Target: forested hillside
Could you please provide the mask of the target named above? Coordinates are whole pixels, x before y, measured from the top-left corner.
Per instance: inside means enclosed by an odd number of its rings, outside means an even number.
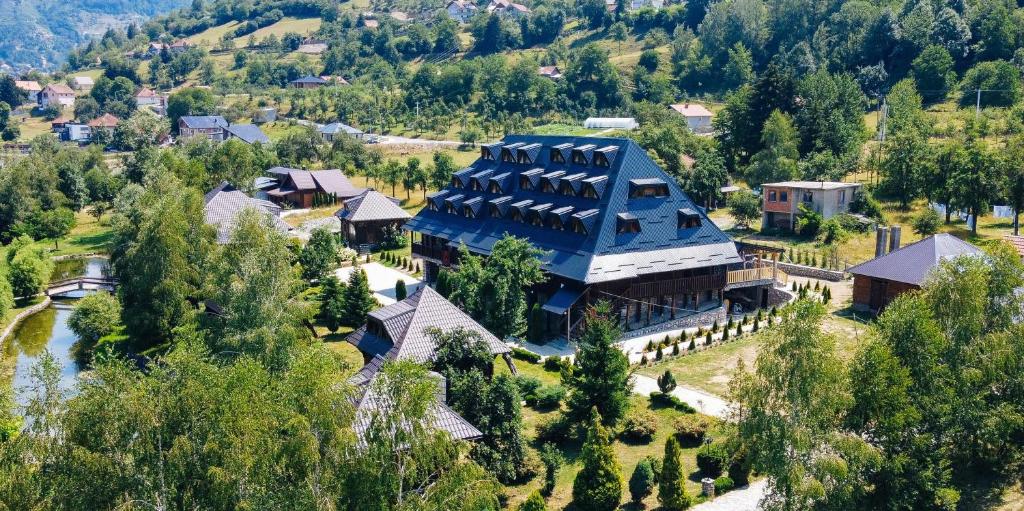
[[[15,69],[60,67],[69,50],[93,37],[100,36],[109,28],[122,28],[132,22],[141,22],[154,15],[163,13],[186,4],[186,0],[115,0],[111,1],[85,0],[56,1],[52,0],[0,0],[0,66],[6,65]]]

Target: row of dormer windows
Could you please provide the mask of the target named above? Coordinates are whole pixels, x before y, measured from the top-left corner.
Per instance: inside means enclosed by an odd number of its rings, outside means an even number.
[[[604,168],[609,168],[618,150],[618,146],[607,146],[599,148],[593,144],[587,144],[580,146],[574,146],[569,143],[548,147],[550,163],[565,164],[567,155],[570,162],[575,165],[584,166],[591,165]],[[496,143],[481,146],[481,159],[488,161],[500,161],[504,163],[525,164],[535,164],[543,146],[538,143],[517,142],[507,145]]]

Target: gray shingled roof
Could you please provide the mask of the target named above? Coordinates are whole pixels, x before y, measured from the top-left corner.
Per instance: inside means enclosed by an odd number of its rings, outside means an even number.
[[[327,193],[333,194],[340,198],[354,197],[362,193],[364,189],[353,186],[346,176],[339,169],[330,169],[328,170],[309,171],[310,175],[320,188]]]
[[[204,210],[206,223],[217,229],[217,243],[227,243],[230,239],[238,214],[245,209],[252,209],[264,213],[270,218],[273,225],[279,232],[286,233],[290,230],[290,226],[279,217],[280,207],[268,201],[255,199],[236,189],[225,181],[217,187],[204,195]]]
[[[392,220],[405,220],[412,217],[397,204],[397,199],[386,196],[374,190],[367,190],[361,194],[345,201],[343,207],[336,212],[336,216],[344,220],[351,222],[379,221]]]
[[[363,131],[343,123],[337,122],[325,125],[318,129],[319,132],[325,134],[336,134],[340,132],[355,136],[364,134]]]
[[[226,128],[226,131],[232,135],[249,144],[258,143],[265,144],[270,143],[269,137],[257,126],[253,124],[235,124]]]
[[[431,288],[425,286],[404,300],[372,312],[368,321],[374,321],[382,326],[387,338],[372,333],[365,324],[350,335],[347,340],[363,352],[372,355],[382,355],[389,359],[409,359],[422,363],[433,359],[436,348],[433,338],[427,333],[428,329],[435,328],[449,330],[459,327],[478,332],[488,344],[492,354],[508,353],[511,349],[462,311]]]
[[[511,135],[502,142],[483,145],[483,152],[494,157],[479,159],[456,175],[443,197],[457,197],[463,202],[479,196],[486,202],[505,196],[512,196],[507,213],[500,209],[488,208],[488,214],[466,216],[463,209],[425,208],[404,225],[405,229],[446,239],[453,248],[463,243],[474,253],[486,255],[506,233],[527,239],[546,253],[540,258],[545,271],[585,284],[616,281],[644,275],[737,263],[741,261],[734,244],[651,158],[644,149],[629,139],[612,138]],[[473,190],[467,176],[493,170],[492,176],[511,173],[509,190]],[[652,182],[665,187],[668,196],[636,197],[630,194],[631,183]],[[625,212],[637,217],[642,227],[639,233],[617,233],[617,214]],[[685,207],[696,211],[701,220],[698,227],[685,228],[678,223],[677,212]],[[547,204],[543,222],[523,221],[530,207]],[[517,157],[520,150],[534,157],[528,161],[503,161],[501,155]],[[553,211],[565,212],[567,207],[573,208],[567,222],[554,220]],[[599,153],[607,158],[607,165],[596,161]],[[545,192],[542,181],[552,184]],[[561,156],[566,162],[559,162],[555,155]],[[496,210],[503,214],[491,215]]]
[[[950,234],[940,233],[923,239],[917,242],[905,246],[881,257],[863,263],[846,270],[851,274],[905,283],[920,286],[924,283],[930,271],[943,260],[950,259],[963,255],[978,255],[983,253],[980,249]]]
[[[349,379],[349,383],[354,384],[359,392],[354,400],[356,411],[354,422],[354,428],[358,438],[362,440],[366,432],[371,426],[376,416],[394,404],[390,396],[382,394],[374,383],[386,361],[384,357],[376,356],[355,375]],[[428,410],[428,419],[434,429],[447,432],[452,438],[460,440],[473,440],[484,436],[480,431],[441,401],[443,394],[439,393],[437,402]],[[430,374],[439,380],[439,385],[444,385],[444,378],[434,372]]]
[[[220,127],[221,128],[227,128],[229,124],[222,116],[183,116],[179,118],[186,126],[192,129],[207,129]]]

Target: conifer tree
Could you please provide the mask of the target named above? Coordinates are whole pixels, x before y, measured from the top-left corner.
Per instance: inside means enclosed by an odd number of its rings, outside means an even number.
[[[539,492],[535,491],[529,497],[518,509],[520,511],[546,511],[547,509],[545,501]]]
[[[404,279],[398,279],[396,283],[395,290],[395,299],[398,301],[404,300],[408,296],[407,289]]]
[[[587,438],[583,446],[581,456],[582,468],[577,475],[573,485],[573,502],[577,508],[592,511],[614,511],[620,503],[622,490],[622,482],[619,477],[620,467],[611,445],[608,432],[601,424],[601,416],[595,407],[591,411],[591,415]]]
[[[659,486],[658,499],[665,511],[679,511],[687,509],[692,503],[691,499],[687,494],[685,488],[684,472],[681,457],[681,449],[677,439],[673,436],[666,442],[664,459],[659,480]]]
[[[360,268],[356,268],[350,275],[349,281],[344,293],[345,311],[343,324],[353,327],[358,327],[364,323],[369,312],[375,307],[376,303],[368,284],[368,279],[365,271]]]
[[[632,501],[638,505],[647,497],[652,494],[655,481],[655,475],[649,459],[645,458],[640,460],[636,466],[629,481],[628,485]]]
[[[676,381],[670,371],[666,370],[662,375],[657,378],[657,382],[659,389],[662,393],[668,393],[675,389],[677,385]]]
[[[628,358],[615,344],[619,337],[619,331],[610,319],[611,315],[609,302],[601,301],[588,311],[580,338],[575,370],[563,376],[564,383],[571,391],[568,402],[569,414],[576,422],[583,422],[592,408],[597,408],[605,424],[612,426],[625,415],[629,405],[630,390],[629,385],[630,375]]]
[[[326,278],[321,288],[320,297],[320,309],[318,318],[323,325],[327,327],[329,331],[333,333],[337,331],[341,325],[346,313],[345,298],[345,286],[333,275]]]

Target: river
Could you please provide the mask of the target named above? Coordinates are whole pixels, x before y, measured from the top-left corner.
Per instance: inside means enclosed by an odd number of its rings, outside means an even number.
[[[9,360],[15,359],[13,382],[17,402],[24,404],[25,398],[23,390],[31,379],[31,369],[47,348],[61,368],[61,385],[65,390],[73,389],[77,375],[82,370],[75,361],[71,350],[77,338],[67,325],[74,303],[74,298],[83,296],[83,291],[68,293],[66,298],[55,298],[49,307],[27,318],[16,327],[11,337],[4,342],[4,357]],[[91,258],[63,260],[56,262],[52,280],[57,280],[79,276],[102,277],[108,272],[108,261],[102,258],[90,257]]]

